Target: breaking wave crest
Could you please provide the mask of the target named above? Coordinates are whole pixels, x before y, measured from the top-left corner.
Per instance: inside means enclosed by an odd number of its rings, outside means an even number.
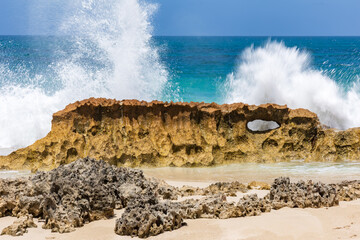
[[[226,94],[225,101],[229,103],[238,102],[242,102],[252,104],[275,103],[283,105],[287,104],[291,108],[306,108],[318,114],[321,122],[329,126],[341,129],[345,129],[360,126],[360,88],[359,79],[355,82],[346,90],[321,71],[313,69],[311,65],[311,57],[307,52],[301,51],[295,47],[291,48],[287,47],[281,42],[273,42],[266,43],[263,47],[256,48],[252,47],[247,49],[242,53],[239,64],[236,71],[227,76],[226,85]]]

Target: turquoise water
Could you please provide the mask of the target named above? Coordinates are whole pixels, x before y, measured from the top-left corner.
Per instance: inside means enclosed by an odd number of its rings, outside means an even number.
[[[360,74],[360,37],[218,37],[152,37],[152,44],[160,49],[160,60],[169,73],[168,79],[172,84],[168,93],[157,97],[161,100],[199,101],[224,103],[226,96],[224,85],[228,75],[236,70],[241,61],[240,57],[244,50],[252,46],[256,48],[263,47],[269,41],[283,42],[287,48],[296,47],[301,51],[306,51],[310,57],[310,67],[321,72],[336,82],[343,89],[347,90],[358,81]],[[65,61],[76,52],[80,51],[79,46],[68,37],[26,36],[0,36],[0,64],[2,68],[0,74],[0,87],[13,83],[26,85],[33,84],[45,90],[48,94],[52,94],[63,86],[62,81],[57,64]],[[93,71],[108,67],[98,56],[98,52],[90,50],[87,54],[76,59],[77,63]],[[121,94],[117,98],[122,99]]]
[[[360,37],[248,37],[154,37],[155,44],[165,47],[160,57],[171,73],[171,81],[173,81],[179,86],[181,99],[185,101],[199,101],[225,103],[226,91],[223,87],[228,75],[236,70],[241,61],[240,57],[244,50],[252,46],[255,48],[263,47],[267,42],[271,41],[284,42],[287,48],[296,47],[302,51],[306,51],[310,56],[310,68],[316,69],[332,79],[345,89],[349,89],[353,83],[358,81],[360,74]]]

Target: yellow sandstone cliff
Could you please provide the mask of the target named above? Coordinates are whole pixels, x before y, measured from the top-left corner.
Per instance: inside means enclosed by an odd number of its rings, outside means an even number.
[[[116,100],[92,98],[68,105],[65,109],[54,114],[52,122],[52,129],[46,137],[37,141],[33,145],[16,151],[7,156],[0,157],[0,167],[4,169],[17,169],[48,170],[87,156],[102,159],[119,166],[209,166],[219,164],[247,162],[263,162],[286,161],[297,159],[304,159],[308,161],[325,161],[360,160],[360,128],[355,128],[342,131],[327,128],[321,125],[316,114],[304,109],[290,109],[286,107],[273,104],[266,104],[258,106],[239,103],[222,105],[201,103],[166,103],[157,101],[149,102],[133,100],[116,101]],[[248,123],[255,120],[275,121],[280,127],[266,131],[256,131],[250,130]]]

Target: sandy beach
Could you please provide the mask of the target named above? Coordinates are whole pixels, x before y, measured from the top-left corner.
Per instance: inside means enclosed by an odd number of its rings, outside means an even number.
[[[273,240],[282,239],[286,240],[297,239],[327,239],[360,239],[360,200],[348,202],[340,202],[339,206],[329,208],[311,209],[284,208],[279,210],[273,210],[269,213],[263,213],[261,216],[226,219],[208,219],[184,220],[188,224],[177,230],[170,232],[166,232],[157,236],[148,238],[157,240],[182,239],[232,239],[246,240],[265,239]],[[126,236],[119,236],[114,233],[115,220],[120,217],[124,210],[117,210],[113,218],[106,220],[100,220],[89,223],[73,232],[64,234],[53,233],[49,230],[45,230],[40,227],[43,223],[36,220],[37,228],[30,228],[27,233],[19,237],[1,236],[0,239],[5,239],[32,240],[36,239],[57,240],[70,240],[74,239],[99,240],[105,239],[114,240],[139,239]],[[168,181],[168,183],[174,186],[190,185],[196,187],[203,187],[208,185],[208,182],[198,182]],[[11,224],[17,218],[11,217],[0,218],[0,230]],[[261,198],[269,192],[265,190],[250,190],[247,194],[256,193]],[[239,192],[236,197],[228,197],[227,201],[239,201],[237,200],[245,194]],[[204,196],[192,196],[196,199]]]

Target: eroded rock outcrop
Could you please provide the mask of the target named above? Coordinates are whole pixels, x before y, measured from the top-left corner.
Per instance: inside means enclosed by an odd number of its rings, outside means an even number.
[[[247,192],[247,188],[244,184],[240,183],[237,181],[233,182],[219,182],[211,184],[208,186],[204,188],[195,187],[189,186],[185,186],[181,187],[178,191],[178,194],[182,196],[182,197],[186,196],[201,195],[205,196],[207,195],[224,194],[228,196],[236,196],[237,191],[238,192],[242,192],[243,193]]]
[[[86,223],[96,220],[111,218],[114,214],[114,209],[120,209],[126,207],[128,202],[140,197],[148,195],[152,196],[156,193],[157,183],[147,180],[143,175],[142,171],[123,168],[118,168],[103,161],[99,161],[85,157],[67,165],[63,165],[49,172],[40,172],[26,179],[0,179],[0,217],[7,216],[14,216],[18,217],[31,215],[46,220],[42,228],[49,229],[55,232],[72,232],[74,228],[83,226]]]
[[[354,200],[360,198],[360,182],[359,180],[355,180],[353,181],[344,181],[338,184],[333,184],[332,186],[336,188],[339,198],[340,201],[349,201]]]
[[[343,131],[325,128],[321,125],[316,114],[304,109],[290,109],[286,107],[273,104],[266,104],[258,106],[239,103],[233,104],[178,103],[150,102],[131,100],[118,101],[107,99],[96,99],[92,98],[69,105],[63,110],[53,115],[51,132],[44,138],[39,140],[29,147],[15,151],[8,156],[0,157],[0,166],[4,169],[16,169],[47,170],[86,156],[102,159],[117,166],[206,166],[238,162],[263,162],[286,161],[293,159],[301,159],[321,161],[334,161],[347,159],[358,160],[360,155],[360,129],[356,128]],[[271,130],[258,132],[248,129],[248,123],[255,120],[275,121],[280,127]]]
[[[115,232],[119,235],[137,236],[143,238],[151,236],[155,236],[166,231],[171,231],[180,228],[184,224],[183,217],[180,213],[179,208],[173,204],[169,202],[165,202],[161,203],[156,197],[152,196],[144,196],[141,198],[136,199],[129,204],[120,218],[116,222],[115,228]]]
[[[188,187],[180,188],[168,185],[163,181],[145,178],[141,170],[118,168],[104,161],[89,158],[85,158],[57,168],[48,172],[39,172],[32,176],[22,179],[0,179],[0,217],[11,216],[20,218],[10,226],[4,229],[1,233],[18,236],[24,234],[29,227],[36,227],[31,216],[42,219],[42,227],[54,232],[67,233],[92,221],[113,217],[115,209],[125,208],[124,212],[116,222],[115,232],[120,235],[138,236],[143,238],[157,235],[163,232],[177,229],[184,225],[186,219],[209,218],[218,218],[222,219],[239,217],[256,216],[266,212],[284,207],[299,208],[311,207],[315,208],[337,206],[340,200],[352,200],[360,197],[360,181],[343,182],[339,184],[326,184],[300,181],[296,183],[291,183],[289,178],[277,178],[271,186],[270,192],[263,199],[254,194],[243,196],[238,202],[228,201],[227,196],[232,196],[245,191],[255,185],[262,185],[267,188],[266,184],[253,183],[246,186],[238,182],[227,183],[223,182],[215,183],[205,188],[198,188],[188,191]],[[205,197],[190,198],[182,201],[171,201],[183,196],[199,195],[200,194]]]
[[[271,187],[270,193],[268,197],[272,203],[272,207],[275,209],[279,209],[284,207],[297,208],[313,208],[328,207],[335,206],[339,204],[339,198],[337,189],[334,185],[324,184],[319,182],[315,183],[311,181],[306,182],[304,181],[300,181],[296,183],[291,183],[289,178],[285,178],[281,177],[276,179],[275,180]]]

